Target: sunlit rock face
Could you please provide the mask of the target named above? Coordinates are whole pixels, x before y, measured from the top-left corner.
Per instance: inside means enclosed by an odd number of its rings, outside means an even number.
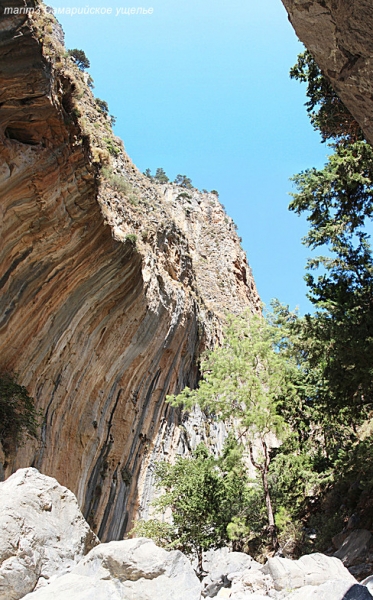
[[[65,54],[59,28],[43,6],[27,3],[37,9],[33,15],[2,15],[0,25],[0,209],[1,213],[0,308],[0,370],[18,372],[20,383],[26,386],[42,413],[41,441],[9,449],[0,472],[8,476],[19,467],[35,466],[75,492],[86,519],[103,541],[120,539],[141,506],[150,498],[148,467],[157,458],[190,451],[190,445],[207,435],[202,420],[180,426],[181,414],[165,404],[165,395],[197,383],[199,354],[218,340],[225,311],[260,310],[257,291],[233,224],[214,194],[205,194],[168,184],[160,186],[138,172],[124,151],[122,143],[111,133],[107,115],[98,110],[85,76]],[[211,443],[221,445],[225,432],[217,428]],[[124,192],[117,184],[118,179],[127,186]],[[102,163],[110,173],[102,176]]]
[[[299,38],[313,55],[321,69],[327,75],[336,91],[362,128],[368,141],[373,144],[373,15],[371,0],[355,0],[350,2],[343,0],[282,0],[288,12],[290,20]]]

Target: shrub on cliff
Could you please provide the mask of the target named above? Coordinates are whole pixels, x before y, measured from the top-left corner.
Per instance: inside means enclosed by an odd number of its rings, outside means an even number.
[[[29,435],[33,437],[37,437],[38,420],[38,414],[35,408],[34,401],[25,387],[18,384],[15,376],[8,373],[0,373],[0,441],[6,451],[12,443],[20,443],[25,435]]]
[[[163,168],[157,168],[154,178],[154,180],[160,183],[164,184],[169,182],[169,179],[165,172]]]
[[[178,174],[173,182],[177,185],[188,189],[192,189],[193,187],[191,179],[187,177],[184,175]]]
[[[109,107],[107,102],[97,97],[95,100],[96,105],[100,111],[101,112],[105,115],[108,115],[109,111]]]
[[[71,49],[69,50],[68,51],[68,55],[72,57],[77,65],[79,69],[83,71],[89,68],[90,68],[90,62],[86,55],[84,51],[80,49]]]
[[[122,193],[127,196],[130,195],[133,189],[130,183],[122,176],[113,172],[110,168],[103,168],[101,171],[102,176],[107,180],[113,189],[117,191]]]

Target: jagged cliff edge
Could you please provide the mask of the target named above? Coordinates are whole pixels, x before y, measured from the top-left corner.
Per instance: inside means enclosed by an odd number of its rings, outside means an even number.
[[[44,415],[41,442],[16,449],[3,460],[3,478],[18,468],[31,465],[52,476],[75,493],[86,518],[102,540],[120,539],[139,508],[144,510],[151,491],[151,465],[158,457],[181,452],[206,434],[202,416],[183,417],[164,403],[165,395],[197,383],[199,354],[218,339],[224,311],[260,310],[259,296],[232,221],[225,213],[216,196],[169,185],[156,185],[138,171],[126,154],[121,141],[112,134],[108,117],[98,109],[87,83],[87,78],[66,54],[60,27],[41,3],[28,1],[26,6],[36,9],[33,13],[0,15],[0,129],[1,143],[0,182],[1,239],[0,282],[0,369],[20,373],[20,382],[26,386]],[[209,428],[210,443],[219,444],[224,432],[212,424]],[[16,0],[8,0],[7,7],[18,7]]]
[[[345,105],[360,125],[369,143],[373,145],[373,12],[371,0],[356,0],[349,2],[342,0],[282,0],[288,13],[289,19],[299,38],[307,47]]]

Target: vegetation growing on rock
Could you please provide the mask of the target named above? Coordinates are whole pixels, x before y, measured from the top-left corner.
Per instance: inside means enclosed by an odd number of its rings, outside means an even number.
[[[86,55],[84,51],[80,49],[71,49],[69,50],[68,51],[68,55],[72,57],[79,68],[80,70],[84,71],[89,68],[90,68],[90,62]]]
[[[248,314],[229,318],[221,347],[205,354],[201,363],[201,380],[197,390],[186,389],[171,401],[188,409],[197,404],[213,418],[238,420],[241,444],[245,444],[260,477],[263,492],[246,496],[246,509],[238,516],[234,516],[227,528],[231,539],[238,537],[250,546],[255,535],[258,541],[257,550],[270,533],[273,549],[279,543],[284,553],[293,556],[306,551],[324,550],[331,544],[331,537],[342,529],[353,514],[362,527],[371,528],[373,524],[369,506],[372,493],[373,467],[371,450],[373,395],[372,377],[373,351],[373,260],[368,231],[373,212],[373,149],[362,137],[361,130],[307,51],[299,56],[290,76],[307,83],[307,108],[313,125],[320,131],[323,141],[332,139],[334,152],[323,169],[310,169],[293,177],[296,187],[289,209],[298,214],[306,214],[310,229],[303,243],[313,250],[320,248],[324,255],[308,260],[306,279],[315,313],[301,317],[276,301],[273,305],[273,313],[264,318]],[[277,447],[272,447],[268,440],[271,433],[283,442]],[[261,456],[254,456],[253,439],[260,441]],[[177,518],[178,507],[173,505],[173,515]],[[259,491],[258,482],[250,489]],[[262,518],[266,507],[267,523]],[[310,538],[308,530],[316,532]]]
[[[189,178],[185,175],[178,174],[175,179],[174,182],[175,184],[188,189],[192,189],[193,187],[191,179]]]
[[[297,63],[290,69],[290,77],[307,84],[307,99],[306,106],[311,122],[315,129],[321,133],[323,142],[329,139],[350,142],[363,139],[363,135],[360,127],[354,118],[334,90],[329,80],[325,77],[316,63],[311,53],[307,50],[298,56]]]
[[[168,548],[176,548],[190,555],[196,555],[198,559],[198,570],[201,575],[203,569],[202,560],[204,551],[225,546],[229,541],[229,526],[232,521],[245,513],[250,493],[245,476],[245,468],[242,458],[242,451],[233,437],[229,437],[220,458],[214,457],[204,444],[200,444],[191,457],[178,457],[174,465],[164,462],[158,463],[155,473],[157,488],[164,492],[152,503],[161,520],[167,510],[171,510],[173,518],[172,523],[156,519],[137,522],[133,532],[137,536],[152,537],[158,544]]]
[[[39,415],[35,407],[34,401],[25,387],[17,383],[17,377],[9,373],[0,373],[0,442],[6,452],[9,450],[12,444],[19,444],[23,439],[26,434],[36,438],[39,423],[38,420]]]

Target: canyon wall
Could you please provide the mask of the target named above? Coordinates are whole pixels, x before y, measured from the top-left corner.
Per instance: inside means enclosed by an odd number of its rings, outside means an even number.
[[[282,0],[284,5],[288,12],[289,18],[299,38],[313,55],[318,65],[331,81],[333,87],[345,105],[359,123],[368,141],[373,145],[373,12],[371,0]]]
[[[225,311],[260,310],[260,302],[250,270],[232,222],[215,196],[171,184],[159,185],[140,173],[125,153],[122,142],[112,134],[109,116],[96,102],[87,84],[87,75],[79,70],[63,46],[63,33],[53,17],[39,2],[26,2],[32,13],[0,15],[0,231],[0,371],[18,373],[42,414],[41,439],[8,449],[3,461],[3,477],[20,467],[33,466],[73,490],[90,525],[103,541],[121,538],[139,509],[144,509],[151,492],[151,463],[157,458],[186,450],[196,436],[203,437],[203,415],[188,418],[165,403],[165,396],[197,383],[199,354],[218,340]],[[225,432],[216,427],[216,444]],[[7,7],[20,6],[13,0],[8,0]]]

